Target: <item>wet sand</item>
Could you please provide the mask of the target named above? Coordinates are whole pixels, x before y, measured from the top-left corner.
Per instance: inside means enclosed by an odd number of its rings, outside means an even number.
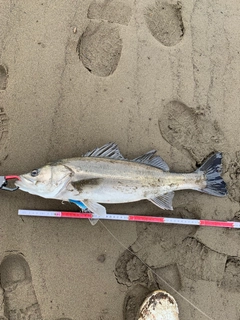
[[[116,142],[124,156],[133,158],[155,148],[173,172],[191,172],[213,151],[223,151],[223,176],[228,186],[229,195],[225,198],[218,198],[192,191],[176,192],[173,202],[174,208],[172,212],[162,210],[147,201],[122,205],[107,206],[108,212],[240,221],[240,206],[239,160],[240,156],[239,123],[240,48],[239,27],[240,4],[237,0],[225,1],[143,1],[35,1],[21,0],[16,2],[0,0],[0,175],[24,173],[57,159],[79,156],[110,141]],[[57,201],[44,199],[19,191],[12,193],[1,191],[0,259],[1,303],[1,314],[12,320],[20,314],[35,320],[45,319],[134,320],[135,311],[148,292],[155,289],[165,290],[174,296],[179,306],[180,319],[229,319],[238,320],[240,316],[239,298],[240,290],[240,243],[238,230],[106,221],[93,226],[87,221],[76,220],[18,217],[17,209],[78,210],[75,206]]]

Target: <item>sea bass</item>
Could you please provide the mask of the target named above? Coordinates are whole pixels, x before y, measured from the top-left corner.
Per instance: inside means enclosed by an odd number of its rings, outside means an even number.
[[[82,209],[87,209],[101,217],[106,216],[106,208],[98,203],[122,203],[133,202],[146,199],[163,209],[172,210],[172,203],[174,191],[187,189],[191,189],[221,197],[227,195],[226,185],[221,176],[221,166],[222,154],[218,152],[212,155],[202,166],[192,173],[170,173],[168,166],[160,156],[155,155],[155,150],[150,151],[143,155],[132,160],[128,160],[123,157],[115,143],[109,143],[100,148],[97,148],[90,152],[86,153],[83,157],[67,159],[51,163],[39,169],[35,169],[29,173],[21,175],[19,180],[14,183],[22,190],[38,196],[72,202],[76,204]]]

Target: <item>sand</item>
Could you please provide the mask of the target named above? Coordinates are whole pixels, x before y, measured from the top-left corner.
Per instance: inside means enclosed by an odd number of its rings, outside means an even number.
[[[240,149],[239,130],[240,18],[240,5],[238,0],[163,1],[155,0],[121,1],[62,1],[0,0],[0,175],[24,173],[57,159],[79,156],[110,141],[116,142],[124,156],[133,158],[155,148],[173,172],[191,172],[213,151],[223,151],[223,174],[230,194],[225,198],[218,198],[192,191],[176,192],[173,203],[174,211],[163,211],[147,201],[122,205],[107,206],[108,212],[225,220],[240,220],[240,194],[239,171]],[[137,309],[150,290],[159,289],[168,291],[177,300],[181,320],[229,319],[238,320],[240,316],[239,298],[240,292],[240,231],[198,227],[155,225],[151,224],[107,221],[91,226],[89,221],[24,217],[17,216],[18,209],[77,210],[74,205],[44,199],[19,191],[13,193],[1,191],[0,212],[1,216],[0,241],[1,311],[9,320],[16,319],[21,314],[22,319],[46,319],[133,320]]]

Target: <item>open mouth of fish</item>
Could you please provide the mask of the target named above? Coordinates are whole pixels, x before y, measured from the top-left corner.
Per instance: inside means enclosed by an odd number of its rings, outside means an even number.
[[[21,189],[21,190],[25,190],[23,189],[27,190],[26,189],[25,186],[27,185],[28,187],[32,185],[34,185],[38,182],[36,181],[35,181],[32,179],[27,178],[22,176],[20,176],[20,179],[15,182],[15,185]]]

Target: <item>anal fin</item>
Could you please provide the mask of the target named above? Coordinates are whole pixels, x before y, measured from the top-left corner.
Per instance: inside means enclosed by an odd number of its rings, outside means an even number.
[[[149,198],[148,200],[152,202],[154,204],[162,209],[167,210],[173,210],[172,203],[173,198],[174,196],[174,192],[170,192],[165,194],[164,195],[153,198]]]

